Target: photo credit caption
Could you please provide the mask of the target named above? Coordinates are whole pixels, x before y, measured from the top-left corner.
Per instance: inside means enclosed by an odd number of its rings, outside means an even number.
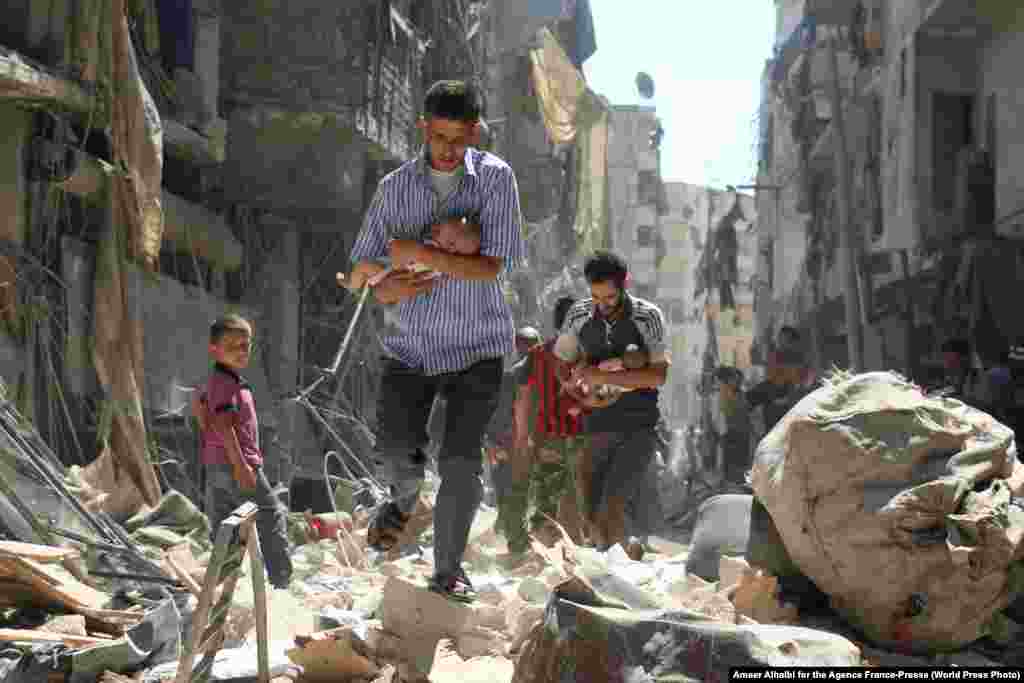
[[[903,667],[854,668],[833,667],[744,667],[730,669],[728,681],[912,681],[916,680],[925,681],[947,680],[954,681],[1024,681],[1024,669],[1014,668],[948,667],[915,668]]]

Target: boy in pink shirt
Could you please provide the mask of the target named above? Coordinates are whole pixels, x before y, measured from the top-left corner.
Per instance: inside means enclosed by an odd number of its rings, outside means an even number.
[[[204,390],[193,403],[193,413],[199,422],[202,436],[201,461],[206,474],[205,507],[215,535],[221,522],[245,501],[252,501],[259,506],[257,526],[270,582],[277,588],[286,588],[290,582],[292,567],[288,546],[286,510],[275,494],[262,468],[263,459],[259,443],[259,430],[252,390],[239,373],[248,366],[251,352],[253,331],[251,323],[238,315],[226,315],[212,324],[208,348],[214,365]]]

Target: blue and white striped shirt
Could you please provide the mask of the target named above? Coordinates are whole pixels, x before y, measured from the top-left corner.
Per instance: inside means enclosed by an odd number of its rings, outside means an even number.
[[[517,184],[513,170],[497,156],[469,147],[464,158],[464,173],[456,190],[443,201],[438,198],[431,183],[425,152],[381,179],[349,257],[353,264],[385,258],[389,239],[428,240],[432,226],[446,219],[465,217],[478,221],[481,227],[481,254],[503,259],[503,272],[496,281],[465,281],[443,274],[433,289],[397,304],[398,327],[381,338],[386,354],[430,376],[461,371],[482,360],[501,357],[514,351],[514,326],[511,309],[502,292],[504,275],[525,265],[526,250],[521,231],[521,216]]]

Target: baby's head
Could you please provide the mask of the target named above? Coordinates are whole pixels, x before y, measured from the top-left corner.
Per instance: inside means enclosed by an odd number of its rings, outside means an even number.
[[[638,369],[646,367],[649,362],[649,354],[634,345],[630,345],[624,353],[622,358],[623,362],[624,369]]]
[[[432,240],[439,248],[449,252],[464,255],[474,255],[479,253],[481,241],[481,230],[479,224],[464,218],[452,218],[432,226]]]

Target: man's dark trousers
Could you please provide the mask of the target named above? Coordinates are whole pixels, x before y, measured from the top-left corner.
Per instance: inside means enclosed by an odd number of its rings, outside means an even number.
[[[424,450],[429,440],[427,425],[434,399],[439,392],[447,401],[443,443],[437,458],[441,483],[434,510],[434,549],[435,571],[438,575],[450,575],[460,568],[472,524],[483,494],[481,476],[483,469],[481,447],[483,434],[495,410],[503,372],[503,359],[495,358],[478,362],[463,371],[435,376],[428,376],[393,359],[385,359],[377,410],[377,465],[380,478],[391,487],[392,498],[402,511],[408,514],[414,509],[423,479],[426,460]]]

